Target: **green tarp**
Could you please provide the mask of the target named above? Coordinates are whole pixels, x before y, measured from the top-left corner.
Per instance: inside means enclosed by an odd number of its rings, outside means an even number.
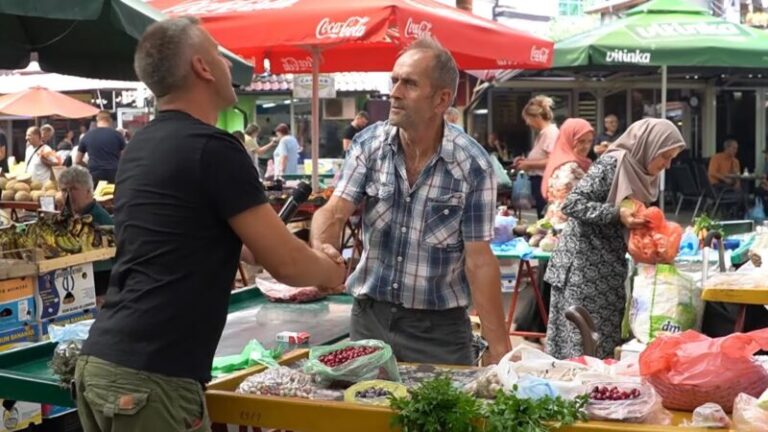
[[[166,17],[140,0],[1,0],[0,5],[0,69],[23,69],[29,62],[31,52],[37,52],[41,68],[46,71],[85,77],[106,79],[137,80],[133,68],[133,56],[138,39],[149,25]],[[246,85],[250,83],[254,67],[227,51],[227,56],[233,64],[232,75],[237,84]]]

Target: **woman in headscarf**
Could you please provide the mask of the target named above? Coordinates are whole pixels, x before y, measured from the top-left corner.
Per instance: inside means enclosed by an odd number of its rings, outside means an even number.
[[[579,181],[583,178],[591,163],[591,159],[587,156],[594,138],[594,130],[588,121],[578,118],[572,118],[566,120],[561,126],[558,138],[553,151],[548,160],[544,173],[541,189],[542,196],[547,199],[548,205],[545,217],[550,223],[559,228],[564,224],[567,218],[561,211],[562,204],[567,196]]]
[[[583,355],[582,342],[576,327],[565,318],[565,312],[570,306],[581,305],[593,316],[600,338],[597,349],[597,357],[604,358],[612,356],[615,348],[621,343],[621,326],[626,298],[624,285],[627,274],[626,254],[627,250],[626,238],[627,230],[644,226],[647,221],[634,215],[632,209],[620,205],[625,198],[633,198],[647,205],[656,200],[659,188],[659,175],[686,146],[677,128],[670,121],[659,119],[643,119],[631,125],[623,135],[592,165],[587,173],[566,198],[561,209],[568,219],[549,264],[545,278],[552,286],[550,311],[547,334],[547,345],[549,353],[557,358],[563,359]]]

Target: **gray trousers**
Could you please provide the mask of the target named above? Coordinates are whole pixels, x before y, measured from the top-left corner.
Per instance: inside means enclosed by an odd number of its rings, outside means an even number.
[[[382,340],[391,346],[398,361],[403,362],[454,365],[472,365],[474,361],[471,326],[466,307],[443,310],[421,310],[404,308],[403,306],[362,297],[355,299],[352,311],[351,326],[351,340],[372,339]]]

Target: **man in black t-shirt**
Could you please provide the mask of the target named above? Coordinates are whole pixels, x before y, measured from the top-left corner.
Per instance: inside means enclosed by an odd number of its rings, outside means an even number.
[[[8,159],[9,154],[8,149],[8,145],[7,138],[3,130],[0,130],[0,168],[2,168],[2,173],[5,174],[9,172]]]
[[[279,281],[296,286],[340,287],[344,279],[344,261],[328,257],[335,252],[328,244],[315,251],[289,232],[268,202],[257,171],[241,143],[229,133],[215,127],[219,112],[235,103],[228,62],[219,51],[217,44],[195,19],[183,17],[152,24],[138,43],[135,56],[135,72],[157,98],[158,116],[134,136],[121,159],[117,177],[114,220],[118,246],[106,299],[82,348],[75,375],[78,412],[85,431],[129,430],[142,431],[210,430],[202,384],[210,380],[212,361],[226,321],[232,283],[240,255],[262,266]]]
[[[369,114],[365,111],[359,111],[348,127],[345,129],[342,143],[345,156],[348,151],[351,145],[353,139],[355,135],[364,129],[367,125],[369,121]]]
[[[120,157],[126,146],[126,141],[122,134],[113,128],[111,114],[106,111],[100,111],[96,117],[96,127],[86,133],[79,142],[74,160],[75,164],[85,166],[84,157],[88,153],[87,167],[93,179],[94,185],[98,185],[99,180],[104,180],[114,184]]]

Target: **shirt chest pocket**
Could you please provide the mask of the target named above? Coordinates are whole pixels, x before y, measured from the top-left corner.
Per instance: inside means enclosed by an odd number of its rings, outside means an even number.
[[[365,217],[364,215],[365,226],[375,231],[380,231],[389,226],[392,219],[394,189],[392,185],[374,184],[369,184],[366,188],[367,199]]]
[[[459,248],[461,245],[461,223],[464,204],[464,193],[453,193],[445,196],[428,199],[425,211],[425,222],[423,238],[425,244],[433,247],[444,248]]]

